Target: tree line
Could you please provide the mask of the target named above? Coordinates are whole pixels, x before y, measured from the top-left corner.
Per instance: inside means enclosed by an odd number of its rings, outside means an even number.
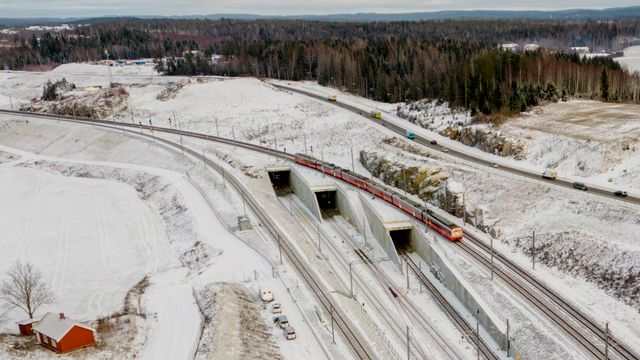
[[[473,113],[489,114],[520,111],[541,102],[577,97],[610,101],[638,102],[639,78],[623,71],[616,62],[605,58],[587,59],[557,50],[586,45],[596,49],[614,50],[610,47],[635,37],[640,28],[640,20],[626,19],[608,22],[587,21],[579,22],[512,20],[456,20],[413,22],[376,22],[370,23],[260,20],[256,21],[220,20],[145,20],[125,19],[94,24],[65,33],[31,35],[30,39],[21,33],[12,37],[14,48],[0,50],[0,62],[14,68],[35,64],[145,57],[157,59],[157,69],[168,75],[207,75],[252,76],[296,80],[313,80],[363,96],[389,102],[432,98],[447,101],[453,106],[468,108]],[[500,51],[497,44],[510,41],[535,42],[557,51],[545,50],[521,53]]]

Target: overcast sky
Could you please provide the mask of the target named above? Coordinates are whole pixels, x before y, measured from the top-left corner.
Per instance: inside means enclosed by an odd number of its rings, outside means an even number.
[[[504,10],[542,10],[580,8],[597,8],[640,5],[640,0],[530,0],[526,1],[502,0],[330,0],[300,0],[296,1],[276,0],[0,0],[0,17],[75,17],[113,15],[202,15],[216,13],[245,13],[269,15],[327,14],[361,12],[382,12],[386,13],[449,10],[499,9]]]

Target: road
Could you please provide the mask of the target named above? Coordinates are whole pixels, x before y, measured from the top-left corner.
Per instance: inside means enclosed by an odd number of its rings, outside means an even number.
[[[405,137],[411,126],[404,126],[398,125],[398,122],[405,122],[409,124],[406,120],[384,113],[382,119],[376,119],[368,115],[372,111],[379,111],[378,109],[370,108],[366,108],[362,105],[357,106],[339,101],[328,101],[328,95],[304,90],[291,86],[287,86],[280,84],[270,83],[275,87],[307,96],[361,115],[375,123],[385,127],[390,130],[404,137]],[[414,142],[415,142],[431,149],[442,152],[442,148],[447,148],[447,155],[453,156],[479,165],[493,168],[498,160],[494,161],[488,153],[486,157],[481,157],[471,152],[464,152],[450,146],[445,146],[442,144],[432,144],[430,139],[423,137],[416,132]],[[538,172],[516,167],[500,162],[498,167],[495,169],[544,183],[550,186],[556,186],[573,189],[573,181],[569,179],[559,178],[555,180],[546,179],[541,176],[542,171]],[[614,195],[612,189],[606,189],[587,184],[589,188],[588,193],[611,199],[626,203],[636,204],[640,204],[640,197],[632,195],[624,198],[620,197]]]

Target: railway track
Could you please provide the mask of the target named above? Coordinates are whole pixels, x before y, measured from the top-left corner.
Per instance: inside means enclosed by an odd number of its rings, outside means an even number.
[[[355,355],[361,359],[376,359],[375,355],[364,342],[344,316],[331,298],[330,294],[313,275],[288,242],[284,234],[256,201],[246,187],[234,177],[226,176],[227,180],[246,202],[247,205],[253,212],[267,231],[277,242],[279,246],[302,277],[326,311],[333,311],[336,326],[352,349]],[[36,116],[36,117],[89,125],[95,125],[117,131],[125,131],[131,134],[153,139],[170,147],[179,149],[203,162],[224,175],[224,168],[212,161],[202,154],[190,148],[164,138],[145,133],[141,133],[130,128],[147,129],[219,142],[242,147],[271,155],[281,156],[291,160],[293,156],[275,150],[261,147],[257,145],[196,133],[172,129],[99,120],[79,120],[74,118],[53,116]],[[19,116],[28,116],[23,113],[18,113]],[[126,131],[122,126],[130,127]]]
[[[417,276],[419,281],[425,286],[451,319],[460,327],[465,334],[468,334],[485,359],[490,359],[497,360],[501,358],[493,352],[484,339],[478,336],[475,330],[467,322],[440,293],[429,280],[419,267],[408,254],[404,252],[400,252],[399,254],[413,273]]]
[[[608,351],[605,351],[606,341],[605,329],[599,326],[591,319],[572,306],[568,302],[503,255],[494,251],[494,256],[500,264],[517,276],[512,276],[500,266],[494,266],[494,273],[501,279],[535,306],[568,334],[593,356],[598,359],[616,358],[630,360],[638,359],[637,355],[609,335]],[[491,249],[489,245],[472,235],[466,233],[465,237],[473,246],[466,242],[456,242],[455,245],[488,268],[492,265],[486,254],[491,254]],[[589,335],[585,334],[584,328]]]
[[[154,139],[153,135],[142,133],[142,130],[154,131],[184,136],[236,146],[274,156],[289,161],[294,161],[294,155],[277,150],[253,144],[210,135],[175,129],[139,124],[89,119],[80,119],[70,116],[66,116],[23,112],[10,110],[0,110],[1,113],[25,117],[39,118],[85,124],[100,125],[113,129],[124,131],[125,126],[128,132]],[[529,285],[534,291],[529,289],[528,293],[533,294],[537,291],[543,294],[560,309],[563,313],[572,318],[598,340],[605,344],[605,337],[604,330],[591,319],[572,306],[560,296],[541,283],[500,253],[494,252],[497,259],[506,267],[512,271]],[[621,359],[640,359],[638,355],[632,352],[627,346],[616,340],[613,336],[608,335],[610,350]],[[601,359],[605,358],[604,350],[592,343],[585,334],[580,334],[578,342],[597,358]],[[576,334],[580,332],[578,328],[556,314],[554,322],[560,321],[566,323],[559,326],[575,339]],[[488,253],[488,245],[467,233],[466,238]],[[486,265],[487,259],[479,254],[473,255],[467,251],[468,247],[463,250]],[[543,299],[524,296],[537,306],[535,302],[544,303]],[[540,309],[549,316],[548,312],[554,313],[546,304],[547,311]],[[202,155],[191,151],[192,155],[202,159]],[[169,142],[171,146],[181,148],[180,144]],[[206,162],[211,166],[220,169],[207,159]],[[520,288],[525,289],[526,285],[519,282]],[[158,140],[168,142],[168,140],[154,137]],[[509,274],[503,273],[506,277],[511,278]],[[484,258],[484,262],[478,258]]]
[[[407,129],[384,119],[377,119],[369,116],[368,112],[358,107],[339,101],[328,101],[326,96],[322,96],[312,92],[289,86],[278,84],[271,82],[270,84],[276,88],[297,93],[312,98],[340,107],[346,110],[363,116],[377,124],[381,125],[403,137],[406,137]],[[502,164],[497,170],[504,171],[530,179],[551,185],[573,190],[573,181],[566,179],[549,180],[541,177],[541,173],[536,173],[532,171]],[[631,194],[627,197],[618,197],[614,195],[612,190],[602,189],[590,184],[588,193],[625,203],[640,204],[640,197]],[[493,168],[494,163],[490,161],[469,153],[462,152],[453,148],[448,148],[447,155],[453,156],[468,161],[487,167]],[[424,138],[416,133],[413,141],[433,150],[441,152],[442,145],[431,143],[431,139]]]

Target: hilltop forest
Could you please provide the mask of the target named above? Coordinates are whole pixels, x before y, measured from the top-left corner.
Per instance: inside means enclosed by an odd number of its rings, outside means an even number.
[[[588,46],[592,49],[614,51],[639,36],[640,20],[628,19],[609,21],[457,20],[413,22],[379,22],[373,23],[266,20],[250,21],[228,20],[148,20],[123,19],[99,22],[60,33],[21,31],[15,34],[0,36],[4,46],[0,47],[0,63],[13,70],[36,65],[111,59],[156,58],[158,70],[168,75],[209,75],[252,76],[294,80],[313,80],[373,99],[390,102],[431,98],[449,102],[451,106],[468,108],[472,113],[490,114],[519,112],[544,101],[555,101],[571,98],[584,98],[620,102],[640,102],[640,81],[638,76],[629,74],[610,58],[585,59],[566,51],[571,46]],[[544,50],[514,53],[497,49],[504,42],[535,42],[543,45]]]

